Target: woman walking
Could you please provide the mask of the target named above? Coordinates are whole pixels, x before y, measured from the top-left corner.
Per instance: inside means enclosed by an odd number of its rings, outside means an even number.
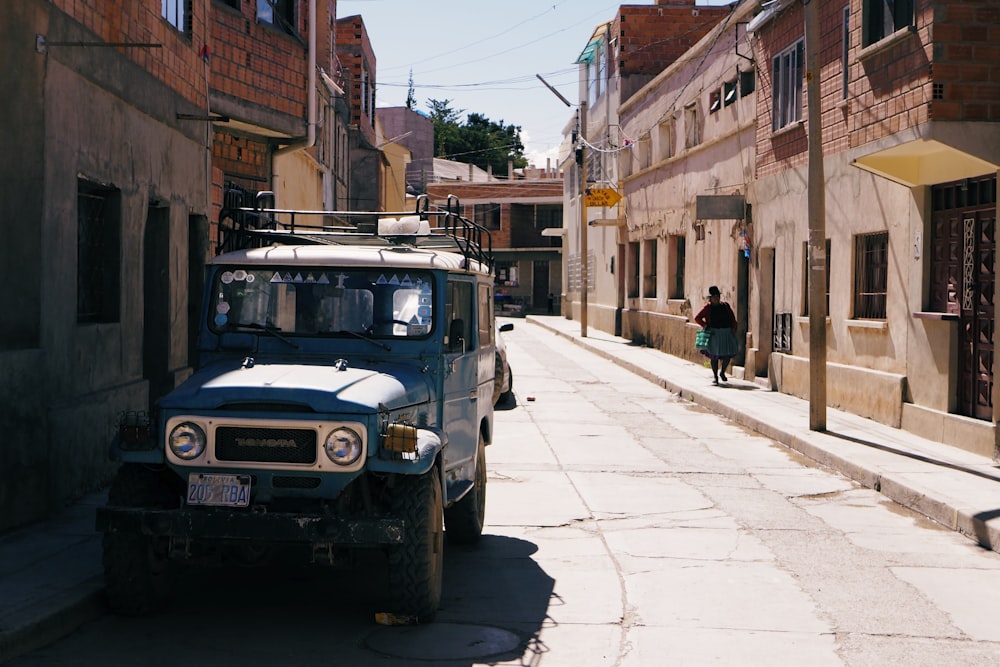
[[[709,288],[708,301],[695,317],[695,322],[701,326],[709,336],[707,346],[701,349],[701,353],[709,358],[714,378],[713,384],[719,385],[719,381],[728,382],[726,372],[731,359],[738,353],[738,342],[736,337],[737,319],[730,305],[722,300],[719,288],[713,285]]]

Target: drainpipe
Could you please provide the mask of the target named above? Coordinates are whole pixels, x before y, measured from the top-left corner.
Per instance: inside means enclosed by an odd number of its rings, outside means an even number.
[[[275,169],[274,158],[280,155],[294,151],[309,148],[315,145],[316,139],[317,113],[316,52],[317,48],[316,25],[317,15],[316,0],[309,0],[308,54],[307,77],[307,101],[308,113],[307,134],[304,140],[297,141],[272,151],[272,191],[277,196],[279,180],[279,175]]]

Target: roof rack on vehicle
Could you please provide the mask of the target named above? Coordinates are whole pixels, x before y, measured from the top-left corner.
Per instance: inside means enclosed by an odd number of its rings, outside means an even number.
[[[431,210],[428,195],[418,195],[414,211],[392,212],[302,210],[274,208],[274,192],[263,191],[256,194],[252,206],[242,206],[243,192],[228,193],[219,217],[215,250],[217,255],[231,251],[285,244],[381,245],[448,250],[463,255],[466,268],[471,268],[474,261],[491,273],[494,266],[491,232],[487,229],[462,215],[458,196],[448,195],[446,205]]]

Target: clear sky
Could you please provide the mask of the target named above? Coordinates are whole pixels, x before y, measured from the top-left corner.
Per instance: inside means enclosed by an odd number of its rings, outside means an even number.
[[[597,26],[612,19],[621,4],[652,5],[655,1],[614,2],[599,0],[338,0],[338,18],[361,14],[376,57],[376,106],[405,106],[411,69],[417,110],[428,112],[428,99],[450,100],[450,107],[458,111],[481,113],[491,120],[520,126],[526,156],[534,166],[545,167],[547,157],[556,168],[563,129],[576,112],[538,81],[537,73],[572,103],[577,103],[578,66],[574,64]],[[698,0],[698,5],[728,5],[728,0]]]

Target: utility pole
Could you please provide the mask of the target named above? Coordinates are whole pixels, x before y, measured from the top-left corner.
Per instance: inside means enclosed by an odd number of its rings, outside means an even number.
[[[580,271],[581,275],[580,296],[580,309],[581,337],[586,338],[588,334],[588,222],[586,199],[587,183],[586,138],[587,102],[581,100],[579,110],[579,135],[580,185],[580,204],[581,212],[580,231],[581,235],[580,242]]]
[[[826,325],[826,276],[827,272],[825,208],[825,182],[822,147],[819,49],[820,45],[819,0],[803,0],[805,19],[805,47],[808,114],[807,123],[808,149],[808,189],[807,196],[809,229],[808,256],[809,288],[808,292],[809,318],[809,362],[810,392],[809,429],[817,431],[826,431],[827,338]]]

